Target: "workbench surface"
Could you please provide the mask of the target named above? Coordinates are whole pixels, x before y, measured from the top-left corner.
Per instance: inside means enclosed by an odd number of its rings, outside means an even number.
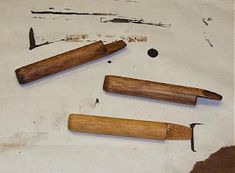
[[[106,172],[119,173],[123,172],[128,173],[189,173],[196,161],[206,159],[212,153],[224,146],[234,145],[234,68],[233,51],[234,47],[233,22],[233,0],[202,0],[196,1],[190,0],[147,0],[105,0],[95,1],[87,0],[71,1],[59,0],[55,1],[1,0],[0,4],[1,28],[0,50],[1,54],[0,82],[0,172],[9,173],[19,172],[28,173],[75,173],[79,172],[94,173],[102,173]],[[190,141],[159,141],[77,133],[70,132],[67,128],[67,121],[69,113],[78,113],[147,120],[176,123],[187,126],[191,123],[200,122],[205,125],[195,127],[195,142],[196,154],[190,150]],[[202,88],[219,93],[224,97],[221,102],[203,99],[199,99],[197,106],[190,106],[179,104],[107,93],[102,90],[103,81],[106,74],[117,75],[168,83]],[[25,85],[19,85],[15,75],[15,69],[30,63],[100,40],[108,43],[122,38],[127,43],[127,47],[119,52],[99,60],[81,66]],[[34,33],[35,45],[29,49],[29,28]],[[159,54],[156,58],[149,57],[147,52],[151,48],[155,48]]]

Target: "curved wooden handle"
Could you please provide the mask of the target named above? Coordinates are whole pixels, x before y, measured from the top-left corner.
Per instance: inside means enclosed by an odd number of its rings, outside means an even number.
[[[182,140],[187,139],[191,139],[191,128],[175,124],[149,121],[138,120],[118,118],[95,116],[80,114],[70,114],[68,121],[68,129],[72,131],[90,133],[110,135],[121,136],[140,138],[155,139],[162,140],[169,139]]]

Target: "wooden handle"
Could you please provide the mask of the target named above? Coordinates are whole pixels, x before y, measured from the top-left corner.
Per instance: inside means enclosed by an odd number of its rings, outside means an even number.
[[[201,89],[190,87],[175,85],[156,82],[136,79],[118,76],[107,75],[105,78],[103,88],[106,91],[121,94],[144,97],[154,99],[175,102],[182,103],[192,105],[196,105],[197,97],[202,97],[211,99],[220,100],[222,99],[222,96],[216,93]]]
[[[186,140],[191,139],[192,135],[192,130],[191,128],[180,125],[169,123],[165,123],[149,121],[138,120],[118,118],[107,117],[78,114],[70,114],[68,121],[68,129],[72,131],[88,133],[103,134],[108,135],[123,136],[127,137],[144,138],[150,139],[167,140],[165,139],[174,140]]]
[[[49,58],[24,66],[16,70],[16,75],[20,84],[23,84],[34,81],[36,80],[61,71],[78,66],[79,65],[95,60],[124,48],[127,45],[121,40],[105,45],[100,41],[69,51]]]

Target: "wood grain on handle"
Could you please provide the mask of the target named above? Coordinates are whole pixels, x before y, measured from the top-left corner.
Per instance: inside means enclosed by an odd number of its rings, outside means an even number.
[[[163,83],[143,80],[124,77],[119,76],[107,75],[105,78],[103,88],[106,91],[121,94],[127,95],[144,97],[154,99],[168,101],[175,102],[192,105],[196,105],[197,97],[201,97],[210,99],[221,100],[222,96],[216,93],[201,89],[197,88],[182,86]]]
[[[127,45],[121,40],[105,45],[100,41],[81,47],[61,54],[42,60],[22,67],[16,70],[16,75],[20,84],[23,84],[34,81],[41,78],[51,75],[64,70],[75,67],[82,64],[95,60],[110,54],[119,50],[125,47]]]
[[[166,123],[149,121],[138,120],[119,118],[106,117],[100,116],[96,116],[80,114],[70,114],[68,121],[68,129],[72,131],[78,132],[89,133],[100,134],[120,136],[151,139],[166,140],[166,139],[173,140],[187,140],[191,139],[191,135],[192,133],[191,128],[180,125],[170,123]]]

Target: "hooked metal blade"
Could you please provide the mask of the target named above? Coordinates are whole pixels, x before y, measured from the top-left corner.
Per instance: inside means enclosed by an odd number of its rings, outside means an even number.
[[[191,130],[192,128],[192,132],[191,145],[191,150],[194,152],[196,152],[194,145],[194,127],[197,125],[203,125],[203,123],[194,123],[190,124],[190,126]]]

